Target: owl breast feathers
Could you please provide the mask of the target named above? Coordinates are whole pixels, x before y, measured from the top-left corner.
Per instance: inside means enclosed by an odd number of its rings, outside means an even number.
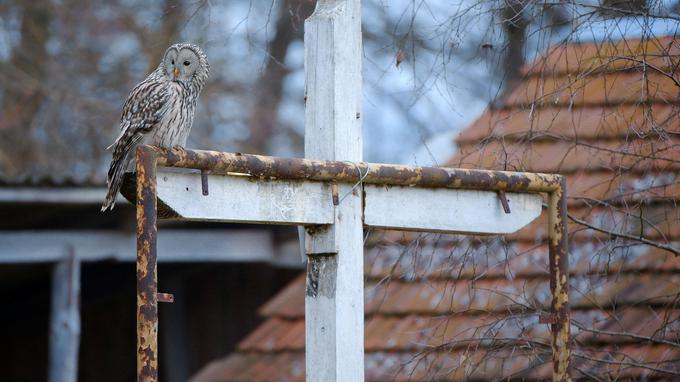
[[[116,196],[120,188],[124,173],[133,157],[137,145],[146,144],[169,148],[176,146],[185,146],[193,121],[197,98],[209,74],[209,66],[206,55],[197,45],[183,43],[173,45],[168,48],[158,68],[143,81],[133,88],[124,105],[120,123],[120,134],[109,148],[113,147],[112,159],[107,177],[108,191],[101,210],[113,209]]]

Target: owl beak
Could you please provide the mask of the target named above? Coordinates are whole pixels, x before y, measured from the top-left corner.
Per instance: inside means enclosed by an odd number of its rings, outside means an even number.
[[[173,70],[173,76],[175,80],[179,77],[180,73],[179,69],[176,67],[174,67]]]

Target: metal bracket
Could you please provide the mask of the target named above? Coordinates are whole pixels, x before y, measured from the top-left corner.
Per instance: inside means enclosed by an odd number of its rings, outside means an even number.
[[[156,297],[158,302],[173,303],[174,301],[174,295],[169,293],[156,293]]]
[[[201,179],[202,191],[202,195],[206,196],[209,195],[208,180],[208,172],[205,170],[201,170]]]
[[[333,183],[335,182],[331,183],[331,189],[333,205],[336,206],[340,205],[339,204],[339,199],[338,188],[337,183]]]
[[[506,195],[504,191],[500,190],[499,192],[498,190],[498,196],[502,205],[503,209],[506,214],[510,214],[511,212],[509,205],[509,202]]]

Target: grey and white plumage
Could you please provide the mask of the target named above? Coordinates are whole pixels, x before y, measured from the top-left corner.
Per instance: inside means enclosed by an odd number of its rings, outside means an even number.
[[[207,57],[199,46],[187,43],[180,43],[169,46],[158,68],[143,81],[133,88],[124,105],[120,123],[121,134],[109,148],[114,148],[107,178],[108,191],[101,210],[113,209],[116,196],[121,186],[124,173],[130,161],[134,156],[135,147],[139,144],[146,144],[168,148],[185,145],[192,126],[197,99],[207,79],[209,72]]]

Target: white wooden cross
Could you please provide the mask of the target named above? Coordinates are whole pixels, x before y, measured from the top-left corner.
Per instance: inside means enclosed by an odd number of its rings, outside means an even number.
[[[250,177],[229,175],[209,175],[209,195],[202,195],[201,175],[158,172],[157,197],[185,219],[192,220],[300,225],[306,227],[305,249],[308,259],[305,317],[306,327],[306,381],[364,381],[364,350],[363,227],[443,232],[504,234],[516,231],[541,214],[541,197],[534,193],[507,193],[512,209],[511,215],[504,212],[496,192],[319,182],[298,180],[254,179]],[[314,13],[305,23],[306,116],[305,121],[305,154],[308,159],[336,160],[357,163],[362,162],[362,49],[360,0],[319,0]]]

